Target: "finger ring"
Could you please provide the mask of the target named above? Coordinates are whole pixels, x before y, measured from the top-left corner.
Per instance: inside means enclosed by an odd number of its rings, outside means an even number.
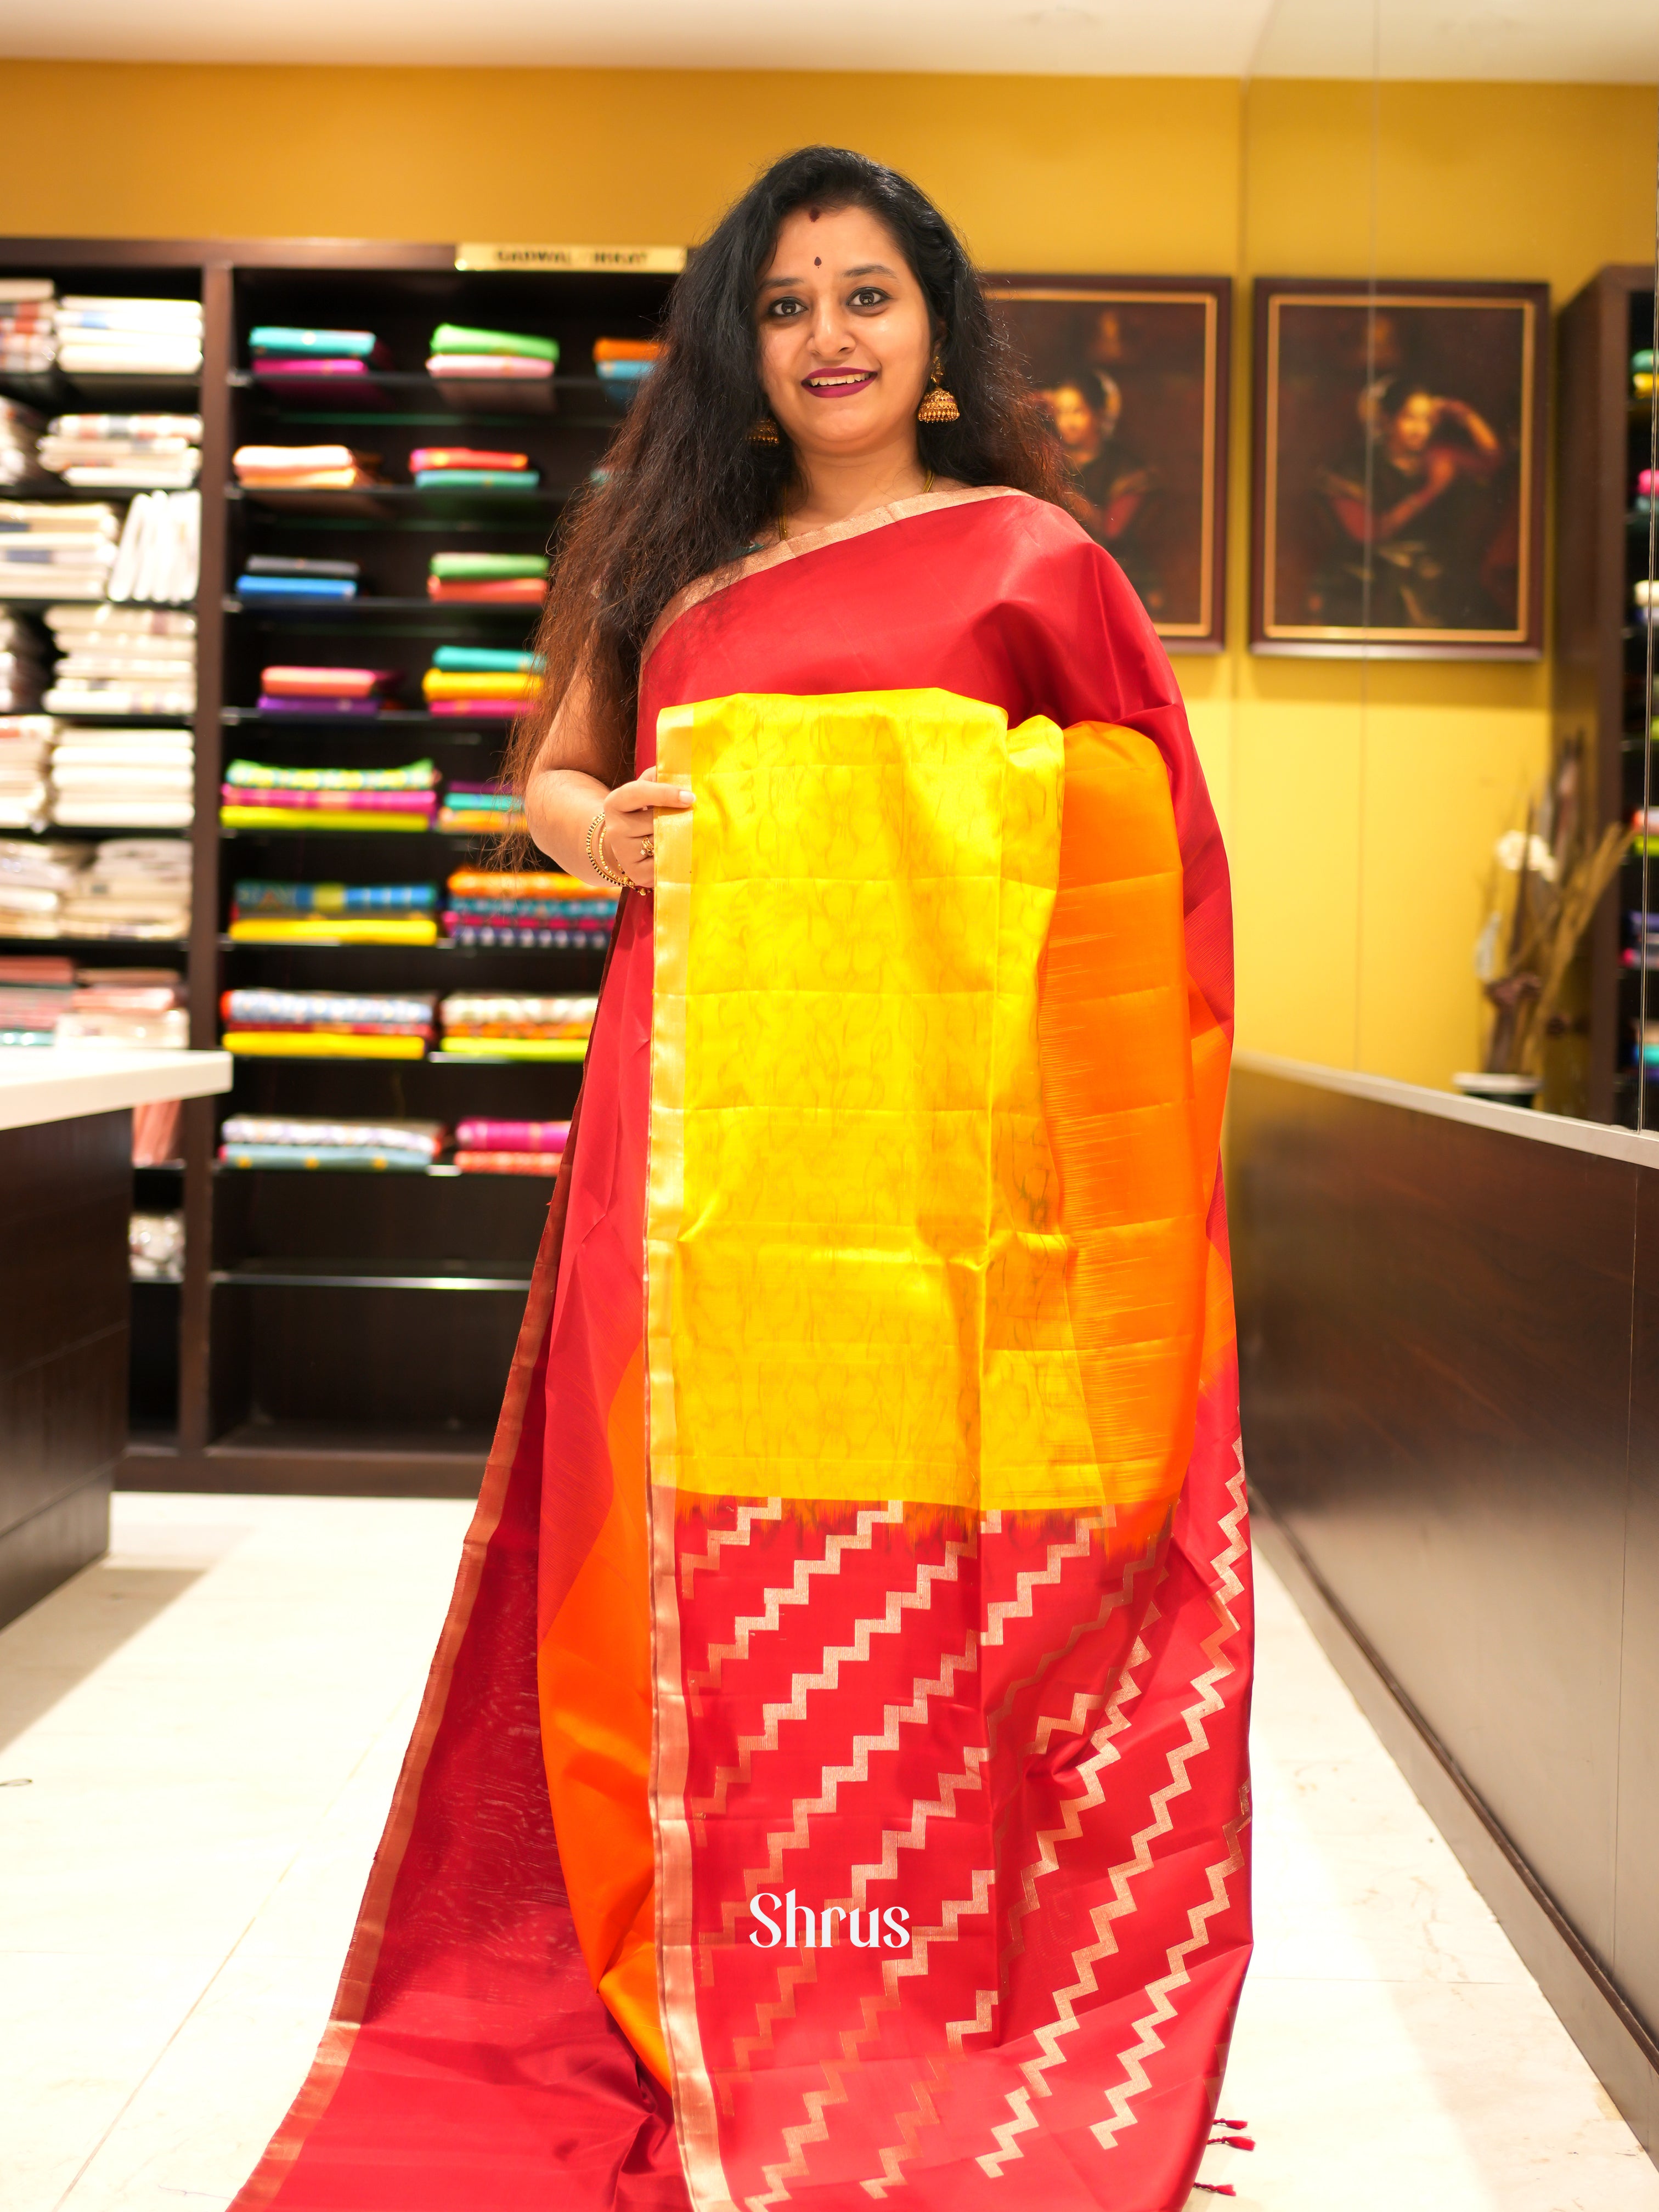
[[[653,859],[654,852],[654,840],[651,836],[641,839],[640,856],[642,860]]]

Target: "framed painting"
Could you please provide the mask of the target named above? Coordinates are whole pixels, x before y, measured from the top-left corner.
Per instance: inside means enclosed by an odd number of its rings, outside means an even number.
[[[993,308],[1049,410],[1066,453],[1073,510],[1086,530],[1119,560],[1170,652],[1218,652],[1224,643],[1227,431],[1231,285],[1227,278],[1008,276],[986,279]]]
[[[1540,283],[1258,279],[1255,295],[1251,648],[1259,653],[1343,657],[1528,659],[1541,653],[1548,288]]]

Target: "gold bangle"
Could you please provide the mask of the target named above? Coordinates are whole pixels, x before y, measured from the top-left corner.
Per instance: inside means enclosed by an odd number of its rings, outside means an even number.
[[[590,866],[601,879],[614,887],[624,890],[633,888],[631,879],[625,874],[616,872],[604,859],[604,840],[605,814],[602,807],[590,823],[585,842],[586,854]]]

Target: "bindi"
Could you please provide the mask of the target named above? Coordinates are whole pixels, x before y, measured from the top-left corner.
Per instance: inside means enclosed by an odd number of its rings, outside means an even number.
[[[814,266],[821,266],[821,257],[815,257],[814,263]]]
[[[820,209],[814,207],[808,210],[809,220],[815,223],[820,218]]]

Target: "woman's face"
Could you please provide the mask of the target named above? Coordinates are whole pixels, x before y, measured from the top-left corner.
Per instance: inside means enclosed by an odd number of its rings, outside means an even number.
[[[1437,428],[1438,413],[1433,396],[1425,392],[1413,392],[1407,397],[1395,416],[1392,429],[1391,441],[1397,452],[1413,456],[1422,453],[1432,440]]]
[[[1057,434],[1067,453],[1091,458],[1100,441],[1100,426],[1085,393],[1077,386],[1064,384],[1051,389],[1046,396]]]
[[[892,234],[878,218],[862,208],[797,211],[785,220],[759,287],[757,306],[760,376],[773,416],[803,457],[855,459],[907,439],[914,447],[915,411],[928,382],[933,340],[927,299]]]

